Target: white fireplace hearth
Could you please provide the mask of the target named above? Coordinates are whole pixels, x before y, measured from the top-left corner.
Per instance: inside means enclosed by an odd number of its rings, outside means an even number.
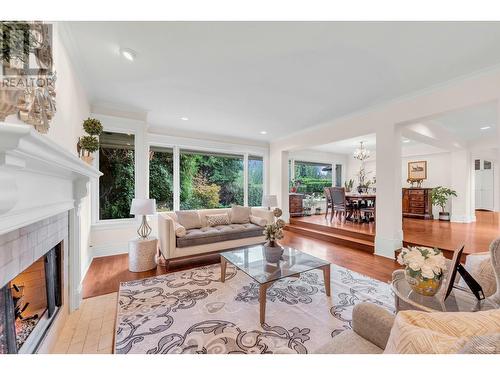
[[[81,284],[82,280],[81,259],[81,233],[87,223],[80,216],[81,201],[88,193],[89,182],[93,179],[98,179],[101,173],[43,135],[39,134],[31,126],[0,123],[0,289],[6,286],[16,277],[56,246],[60,246],[62,257],[62,275],[63,281],[62,304],[58,313],[43,331],[44,341],[41,345],[32,339],[21,352],[31,352],[36,350],[43,352],[50,350],[50,342],[58,329],[63,324],[68,312],[77,309],[81,302]]]

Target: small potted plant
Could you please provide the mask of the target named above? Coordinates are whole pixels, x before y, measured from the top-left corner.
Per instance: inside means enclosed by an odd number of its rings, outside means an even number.
[[[345,181],[344,185],[346,193],[347,192],[351,192],[354,184],[354,180],[350,179],[347,181]]]
[[[431,190],[431,200],[433,206],[438,206],[441,208],[441,212],[439,214],[439,220],[446,221],[450,221],[450,213],[445,211],[447,203],[451,196],[457,197],[456,191],[450,189],[445,187],[439,186]]]
[[[284,220],[280,219],[282,215],[282,210],[276,207],[273,211],[275,221],[266,225],[263,232],[267,241],[264,247],[266,260],[270,263],[275,263],[279,262],[283,253],[283,248],[279,245],[277,241],[283,238],[283,229],[286,224]]]
[[[405,278],[415,292],[427,296],[434,296],[437,292],[441,284],[444,272],[446,269],[446,260],[440,250],[436,248],[420,247],[413,247],[403,248],[397,258],[398,263],[405,266]]]
[[[78,141],[77,146],[78,153],[80,158],[86,162],[87,164],[91,165],[94,159],[92,155],[95,152],[99,149],[99,141],[98,136],[103,132],[103,127],[100,121],[92,118],[89,118],[83,122],[83,127],[85,131],[88,135],[80,137]]]

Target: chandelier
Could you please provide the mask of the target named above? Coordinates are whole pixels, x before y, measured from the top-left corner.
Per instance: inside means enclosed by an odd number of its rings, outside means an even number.
[[[369,158],[370,156],[370,151],[365,148],[363,144],[363,141],[360,142],[360,146],[359,148],[355,150],[353,155],[355,159],[362,161],[363,161]]]

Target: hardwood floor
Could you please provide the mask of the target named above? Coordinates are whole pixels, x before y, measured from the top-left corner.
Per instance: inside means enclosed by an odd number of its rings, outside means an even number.
[[[405,243],[423,245],[452,251],[465,244],[464,253],[468,254],[488,251],[489,244],[500,235],[500,213],[496,212],[476,211],[476,222],[472,223],[456,223],[444,222],[437,220],[426,220],[403,218],[403,239]],[[292,222],[302,222],[305,224],[309,223],[319,226],[323,226],[326,232],[334,229],[343,231],[345,233],[352,233],[354,238],[357,233],[367,236],[375,237],[375,224],[344,222],[334,219],[331,223],[329,220],[325,220],[324,215],[314,215],[316,216],[294,218]]]
[[[496,212],[476,211],[476,222],[470,223],[457,223],[441,222],[437,220],[404,219],[403,225],[404,239],[405,242],[437,247],[442,249],[453,250],[465,244],[464,253],[468,254],[488,251],[489,245],[492,241],[500,236],[500,213]]]
[[[500,235],[500,213],[495,213],[477,211],[477,222],[468,224],[448,223],[411,219],[405,219],[403,224],[405,241],[425,245],[453,249],[465,243],[467,253],[487,251],[489,243]],[[393,270],[400,267],[395,261],[363,251],[286,231],[284,240],[280,241],[285,245],[292,246],[336,264],[385,282],[390,281]],[[128,272],[128,255],[119,255],[94,259],[83,283],[83,297],[88,298],[118,291],[120,282],[134,280],[167,273],[164,267],[159,266],[154,270],[146,272],[136,273]],[[172,264],[168,272],[173,272],[187,269],[201,265],[219,263],[219,256],[215,254],[176,262]],[[361,228],[373,235],[374,228],[373,224]],[[320,220],[324,216],[318,216],[316,220]]]
[[[159,266],[154,270],[137,273],[128,271],[128,254],[96,258],[92,262],[83,283],[83,298],[93,297],[118,291],[120,282],[140,279],[157,275],[184,270],[202,265],[218,263],[220,259],[219,255],[215,254],[185,260],[172,263],[168,271],[165,267]],[[297,248],[320,258],[328,260],[333,263],[385,282],[389,281],[393,270],[400,267],[395,261],[358,250],[295,234],[286,231],[284,239],[280,241],[282,244]]]

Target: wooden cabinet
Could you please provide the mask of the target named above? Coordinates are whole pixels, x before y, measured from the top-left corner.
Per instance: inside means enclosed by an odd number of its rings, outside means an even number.
[[[433,219],[432,210],[431,198],[431,194],[432,188],[403,188],[402,203],[403,217],[411,218],[428,219]]]
[[[304,195],[303,194],[295,193],[290,193],[289,196],[289,209],[290,217],[295,217],[304,215],[303,214],[303,199]]]

